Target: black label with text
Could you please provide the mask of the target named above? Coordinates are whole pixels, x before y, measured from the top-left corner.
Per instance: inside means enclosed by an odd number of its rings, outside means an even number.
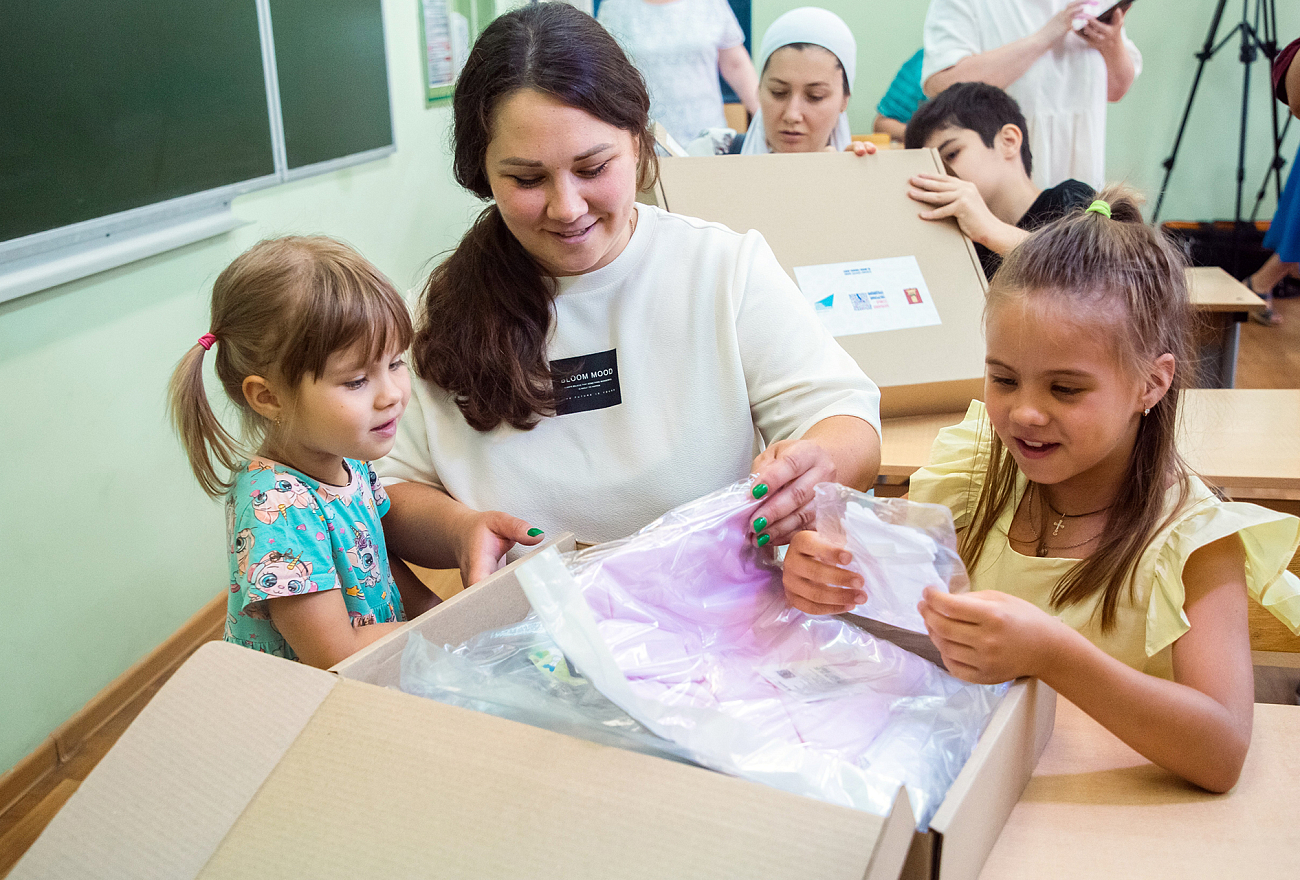
[[[607,351],[551,361],[550,365],[557,393],[556,415],[564,415],[612,407],[621,404],[621,393],[618,375],[616,348]]]

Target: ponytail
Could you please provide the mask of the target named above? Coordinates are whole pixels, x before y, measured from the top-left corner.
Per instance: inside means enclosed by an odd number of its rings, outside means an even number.
[[[213,458],[228,473],[236,469],[239,461],[239,444],[220,422],[209,404],[203,378],[203,362],[206,349],[201,343],[197,343],[182,357],[169,382],[168,405],[169,415],[188,457],[191,468],[204,491],[211,497],[220,497],[230,488],[231,482],[219,476]]]
[[[520,430],[532,429],[541,416],[554,414],[555,394],[546,349],[553,316],[555,285],[508,229],[496,205],[490,205],[479,216],[452,255],[432,272],[423,293],[420,322],[414,337],[413,358],[417,376],[450,392],[470,427],[483,432],[493,430],[503,421]]]

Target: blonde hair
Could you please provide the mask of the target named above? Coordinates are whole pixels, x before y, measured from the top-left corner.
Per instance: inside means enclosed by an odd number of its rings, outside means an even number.
[[[210,496],[219,497],[233,485],[229,473],[237,469],[249,450],[262,444],[270,423],[252,409],[242,391],[247,376],[270,377],[293,389],[304,379],[321,375],[331,354],[361,343],[372,360],[395,348],[406,350],[412,338],[412,322],[402,297],[384,275],[349,246],[327,237],[293,237],[262,240],[235,259],[217,278],[213,287],[209,333],[215,337],[215,371],[227,395],[241,413],[240,438],[227,431],[209,405],[203,379],[204,345],[197,343],[179,361],[169,385],[169,412],[198,482]],[[218,464],[228,472],[224,479],[217,471]]]
[[[1176,511],[1188,498],[1188,470],[1175,449],[1178,398],[1187,379],[1192,321],[1182,253],[1163,234],[1144,224],[1136,194],[1122,187],[1110,187],[1097,196],[1109,204],[1111,216],[1081,209],[1037,231],[1009,254],[993,277],[985,307],[985,323],[993,310],[1014,303],[1023,305],[1047,303],[1083,320],[1106,325],[1119,362],[1135,376],[1147,374],[1155,360],[1168,352],[1175,358],[1175,373],[1169,390],[1141,420],[1127,470],[1095,551],[1070,569],[1053,590],[1051,600],[1055,609],[1071,605],[1103,592],[1099,608],[1102,629],[1112,628],[1124,589],[1131,588],[1141,554],[1168,518],[1162,515],[1167,487],[1176,482],[1180,492]],[[1003,511],[1013,502],[1019,468],[996,433],[986,465],[984,486],[958,548],[968,569],[974,569],[988,537]],[[1031,482],[1026,492],[1040,490]]]

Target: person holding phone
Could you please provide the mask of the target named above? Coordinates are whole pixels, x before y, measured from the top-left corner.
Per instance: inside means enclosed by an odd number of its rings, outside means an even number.
[[[923,89],[931,98],[956,82],[979,81],[1002,88],[1016,100],[1026,115],[1030,147],[1034,156],[1034,182],[1041,188],[1072,177],[1098,189],[1104,184],[1106,104],[1123,98],[1142,69],[1142,55],[1124,33],[1125,5],[1085,0],[931,0],[924,29]]]

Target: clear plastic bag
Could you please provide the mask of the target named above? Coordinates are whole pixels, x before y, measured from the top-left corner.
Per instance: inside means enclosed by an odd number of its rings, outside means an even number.
[[[682,748],[653,734],[602,695],[569,664],[534,613],[514,625],[483,633],[454,649],[433,644],[417,633],[411,633],[402,657],[400,688],[405,692],[603,744],[679,760],[688,760]]]
[[[786,790],[882,815],[888,812],[900,783],[906,786],[923,829],[971,751],[1004,687],[967,685],[925,660],[832,617],[812,617],[786,605],[779,567],[747,538],[755,502],[747,480],[677,508],[634,535],[561,558],[555,550],[545,551],[517,571],[531,604],[566,656],[602,693],[653,732],[680,745],[699,764]]]
[[[917,503],[901,498],[877,498],[834,483],[822,483],[813,490],[817,533],[849,550],[854,560],[847,567],[864,578],[868,600],[854,609],[855,614],[922,634],[928,632],[916,607],[926,586],[945,592],[966,592],[970,585],[958,551],[951,512],[942,505]]]

